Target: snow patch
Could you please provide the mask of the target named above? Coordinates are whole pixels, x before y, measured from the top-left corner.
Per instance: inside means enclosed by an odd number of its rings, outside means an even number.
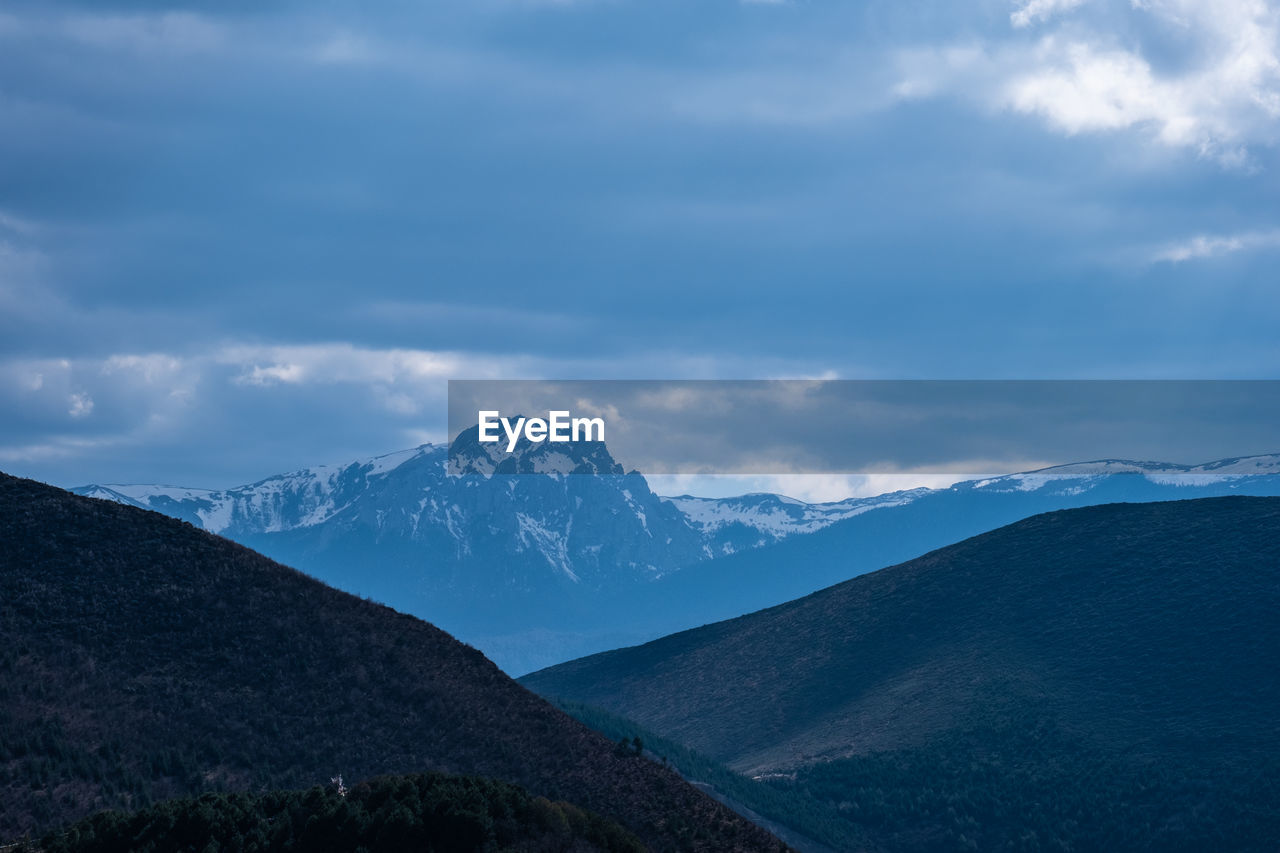
[[[876,509],[908,504],[930,490],[921,488],[867,498],[854,498],[839,502],[811,504],[791,498],[774,495],[749,495],[738,498],[717,499],[684,496],[664,499],[674,504],[694,526],[707,535],[728,526],[738,524],[765,534],[767,541],[777,541],[796,534],[814,532],[842,520]]]
[[[144,504],[149,503],[152,498],[166,498],[177,502],[206,499],[216,493],[212,490],[169,485],[137,484],[109,484],[104,487],[109,490]],[[99,485],[94,488],[104,488]]]

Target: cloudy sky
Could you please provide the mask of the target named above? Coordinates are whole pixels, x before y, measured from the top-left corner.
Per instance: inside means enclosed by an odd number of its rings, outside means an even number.
[[[1261,0],[973,0],[969,2],[772,0],[466,0],[331,2],[9,2],[0,7],[0,469],[57,483],[160,481],[223,487],[301,466],[385,452],[443,436],[446,379],[502,377],[608,378],[1276,378],[1280,370],[1280,7]]]

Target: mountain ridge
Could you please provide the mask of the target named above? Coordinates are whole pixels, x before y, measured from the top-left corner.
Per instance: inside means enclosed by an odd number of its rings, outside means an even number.
[[[918,497],[956,489],[978,489],[1018,482],[1018,490],[1030,490],[1034,481],[1112,476],[1117,474],[1164,475],[1182,479],[1187,486],[1258,476],[1280,475],[1280,453],[1226,458],[1193,465],[1158,461],[1109,458],[1069,463],[987,477],[965,479],[943,488],[919,487],[830,501],[806,501],[775,492],[751,492],[735,496],[714,498],[686,494],[657,496],[680,507],[686,516],[697,516],[696,506],[731,506],[765,502],[797,507],[807,514],[802,525],[789,529],[782,525],[760,525],[761,533],[771,529],[778,538],[815,530],[873,508],[899,505]],[[385,475],[412,459],[427,458],[448,465],[449,446],[429,443],[341,464],[311,466],[272,476],[244,485],[220,489],[164,484],[92,483],[67,489],[75,494],[112,500],[162,512],[152,501],[179,503],[260,491],[277,483],[319,480],[318,472],[329,478],[354,470],[366,477]],[[613,470],[565,471],[530,468],[516,473],[587,476],[644,476],[638,472],[625,473],[609,457]],[[230,515],[221,511],[191,522],[220,535],[229,529]],[[334,506],[331,512],[313,511],[293,527],[307,527],[322,523],[345,506]],[[468,462],[453,476],[475,474],[490,478],[497,472],[497,463],[484,468]],[[703,527],[720,526],[742,520],[741,516],[726,514]],[[287,529],[278,518],[264,528],[256,528],[251,532],[277,532]]]
[[[1108,501],[1156,500],[1237,493],[1280,494],[1280,456],[1247,457],[1193,466],[1104,460],[966,481],[941,489],[916,489],[815,504],[766,493],[725,498],[659,497],[639,472],[621,472],[602,443],[575,458],[544,445],[512,466],[542,473],[493,475],[504,459],[492,446],[466,448],[486,473],[449,477],[448,447],[429,445],[350,463],[300,470],[220,493],[177,487],[111,485],[79,488],[78,492],[154,509],[215,530],[337,586],[430,619],[485,650],[507,670],[517,673],[769,606],[1039,512]],[[605,475],[573,475],[579,467]]]

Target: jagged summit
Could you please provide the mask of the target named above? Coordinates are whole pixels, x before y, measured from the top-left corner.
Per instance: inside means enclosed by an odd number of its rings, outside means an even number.
[[[477,475],[485,477],[512,474],[536,474],[553,476],[584,475],[623,476],[626,472],[610,453],[604,441],[546,442],[532,442],[521,436],[512,450],[507,450],[508,443],[505,436],[497,442],[480,442],[479,427],[473,426],[461,432],[450,444],[448,457],[449,473],[455,476]]]

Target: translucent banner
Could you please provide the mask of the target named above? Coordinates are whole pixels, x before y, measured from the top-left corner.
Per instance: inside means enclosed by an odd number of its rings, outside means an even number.
[[[1024,381],[745,380],[741,381],[651,380],[453,380],[448,384],[451,473],[513,473],[618,474],[622,469],[654,474],[730,475],[939,473],[966,474],[1021,470],[1105,459],[1148,460],[1187,465],[1280,451],[1280,381],[1062,380]]]

